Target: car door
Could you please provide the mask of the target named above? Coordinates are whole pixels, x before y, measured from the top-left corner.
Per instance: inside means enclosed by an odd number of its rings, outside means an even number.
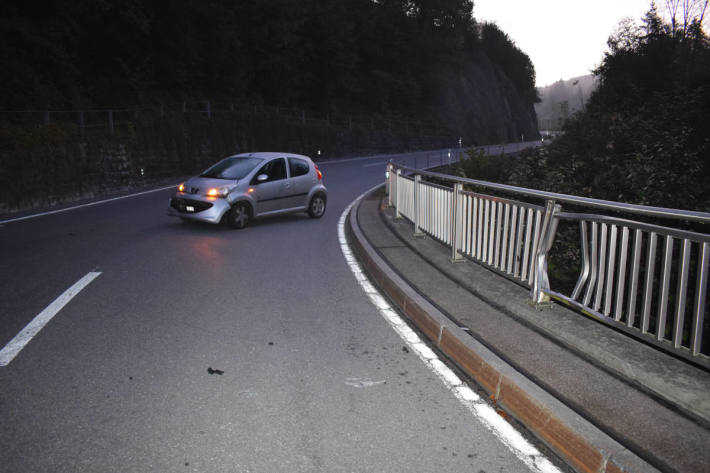
[[[293,157],[289,157],[288,159],[290,178],[289,176],[291,194],[289,197],[289,206],[292,208],[305,208],[307,205],[307,199],[310,190],[317,180],[311,171],[311,167],[307,161],[303,159]]]
[[[286,163],[285,158],[281,157],[271,160],[262,166],[262,167],[254,176],[250,184],[253,185],[256,203],[256,214],[263,214],[280,211],[288,207],[288,197],[290,193],[290,184],[287,178]],[[268,177],[264,180],[259,182],[258,177],[264,175]]]

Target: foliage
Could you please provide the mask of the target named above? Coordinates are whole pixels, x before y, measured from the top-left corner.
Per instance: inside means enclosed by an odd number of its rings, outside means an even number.
[[[528,58],[497,28],[484,25],[481,32],[472,16],[472,0],[341,0],[335,3],[318,0],[243,0],[235,3],[222,0],[6,0],[0,20],[0,79],[4,86],[0,94],[0,109],[57,109],[100,108],[211,99],[297,106],[323,111],[348,109],[353,112],[423,113],[424,100],[435,95],[437,67],[473,57],[475,52],[485,50],[519,88],[533,94],[534,71]]]
[[[514,159],[505,154],[497,155],[491,155],[487,154],[481,149],[474,148],[466,151],[464,158],[458,164],[459,167],[458,172],[462,177],[471,177],[479,180],[491,182],[501,182],[506,179],[508,170],[511,166],[514,166]]]
[[[526,93],[533,102],[540,101],[535,88],[535,73],[533,64],[527,55],[520,50],[508,36],[493,23],[484,23],[481,28],[481,42],[483,48],[491,59],[502,67],[502,68],[513,81],[519,91]]]
[[[507,173],[507,182],[526,187],[625,202],[710,212],[710,120],[710,42],[697,21],[685,32],[673,28],[661,20],[654,7],[646,15],[640,28],[626,23],[609,40],[609,51],[596,72],[600,86],[592,95],[585,110],[572,117],[564,127],[564,134],[549,146],[524,154]]]

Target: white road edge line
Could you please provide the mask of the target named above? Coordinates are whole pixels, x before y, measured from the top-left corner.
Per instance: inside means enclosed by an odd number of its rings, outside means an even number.
[[[100,272],[89,272],[56,299],[39,314],[16,335],[0,352],[0,366],[7,366],[15,357],[50,320],[73,298],[90,283],[102,273]]]
[[[538,450],[531,444],[510,424],[501,417],[489,404],[463,383],[459,377],[439,359],[436,355],[402,319],[375,287],[369,281],[357,262],[347,242],[345,234],[345,223],[349,212],[363,197],[380,186],[376,186],[355,198],[341,214],[338,225],[338,236],[341,250],[349,267],[366,294],[382,316],[409,347],[442,381],[459,401],[519,459],[532,471],[538,473],[560,473],[559,469],[555,466]]]
[[[0,221],[0,225],[8,223],[11,223],[29,219],[53,214],[65,212],[77,209],[101,204],[124,199],[161,191],[177,187],[177,184],[173,185],[150,190],[127,195],[102,200],[74,206],[50,211],[25,216],[6,220]]]

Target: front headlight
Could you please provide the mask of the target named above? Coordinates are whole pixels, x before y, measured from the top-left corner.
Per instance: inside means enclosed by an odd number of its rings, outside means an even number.
[[[220,198],[226,197],[229,193],[231,189],[227,186],[224,186],[220,187],[212,188],[208,189],[206,193],[207,197],[211,197],[215,198],[222,197]]]
[[[184,192],[185,190],[185,185],[186,184],[182,183],[178,186],[178,191],[180,192]]]

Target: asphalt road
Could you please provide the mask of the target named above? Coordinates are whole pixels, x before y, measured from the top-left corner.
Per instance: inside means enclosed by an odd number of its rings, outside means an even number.
[[[0,471],[7,472],[400,472],[521,472],[530,470],[494,435],[481,425],[395,333],[364,294],[344,260],[337,238],[337,223],[343,209],[361,193],[384,180],[385,157],[320,164],[330,196],[325,217],[314,221],[303,214],[261,220],[240,231],[204,224],[187,224],[165,215],[170,189],[40,217],[0,225],[0,349],[68,288],[90,272],[101,273],[62,308],[7,366],[0,366]]]

